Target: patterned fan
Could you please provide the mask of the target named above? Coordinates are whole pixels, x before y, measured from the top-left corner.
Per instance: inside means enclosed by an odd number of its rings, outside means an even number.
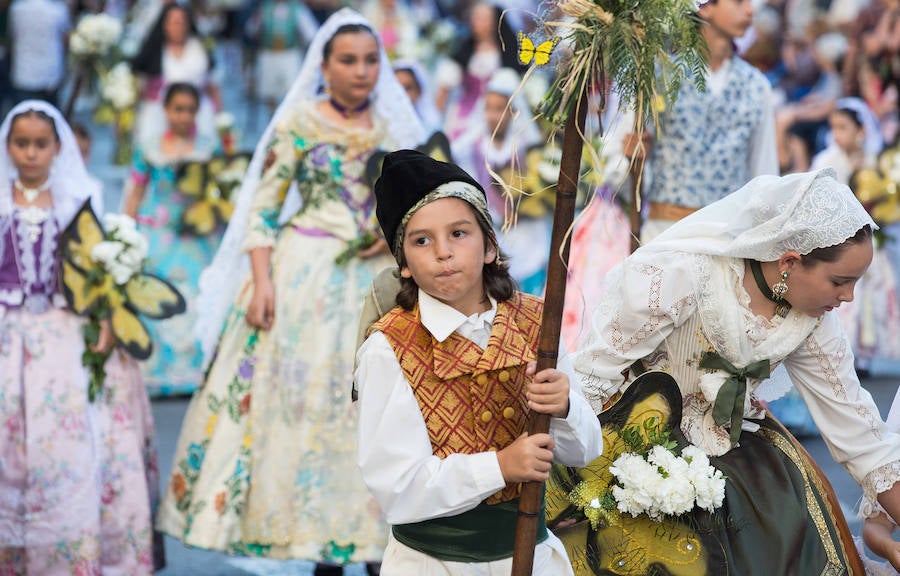
[[[217,156],[206,162],[189,162],[182,165],[178,171],[176,186],[179,191],[194,200],[184,211],[179,227],[183,233],[200,236],[208,235],[228,222],[234,209],[231,196],[235,189],[239,187],[249,164],[250,154],[240,154]]]

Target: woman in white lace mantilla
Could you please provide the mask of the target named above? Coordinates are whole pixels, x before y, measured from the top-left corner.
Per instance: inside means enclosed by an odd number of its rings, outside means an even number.
[[[380,560],[387,534],[379,508],[364,486],[356,461],[356,411],[349,394],[361,306],[374,276],[392,263],[384,241],[375,239],[375,200],[365,176],[367,163],[374,151],[415,147],[426,136],[369,23],[356,12],[345,8],[327,19],[311,42],[300,74],[260,140],[241,188],[229,226],[211,266],[201,274],[197,329],[209,368],[203,387],[195,394],[181,431],[172,474],[159,517],[161,528],[192,546],[267,557],[307,559],[330,564]]]
[[[896,519],[900,511],[900,437],[885,426],[872,399],[856,378],[851,348],[832,309],[853,298],[853,288],[872,260],[872,220],[847,187],[837,182],[831,169],[782,177],[760,176],[729,196],[689,216],[640,249],[611,272],[606,300],[595,311],[590,334],[573,360],[585,392],[598,414],[611,405],[641,370],[664,370],[676,378],[683,400],[679,434],[705,451],[727,478],[725,505],[714,514],[689,513],[682,526],[702,544],[698,560],[709,574],[845,574],[853,552],[837,536],[836,525],[842,522],[824,502],[822,482],[788,436],[765,412],[755,397],[759,386],[775,368],[782,364],[807,405],[831,452],[862,487],[867,498],[881,503]]]

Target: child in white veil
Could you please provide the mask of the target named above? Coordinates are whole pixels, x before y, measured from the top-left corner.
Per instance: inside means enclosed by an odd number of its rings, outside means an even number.
[[[355,11],[343,8],[325,22],[311,42],[299,76],[261,138],[235,203],[235,211],[213,264],[201,275],[198,330],[209,370],[185,417],[170,481],[158,518],[162,530],[193,546],[281,559],[305,559],[327,564],[379,561],[386,541],[386,525],[362,481],[356,461],[356,412],[349,395],[358,321],[364,297],[375,275],[394,262],[375,235],[374,198],[365,174],[374,151],[418,146],[426,135],[370,24]]]
[[[59,111],[47,103],[30,99],[14,107],[0,126],[0,361],[0,418],[5,423],[0,438],[0,452],[3,456],[0,491],[0,572],[19,574],[111,574],[148,575],[153,572],[150,500],[146,475],[152,430],[149,404],[137,371],[114,350],[106,363],[104,390],[93,402],[88,397],[88,373],[82,363],[84,321],[66,308],[58,278],[60,265],[59,236],[86,201],[92,200],[95,212],[100,213],[99,188],[86,172],[73,131]]]
[[[342,9],[327,20],[311,42],[300,73],[260,138],[235,204],[235,210],[214,261],[203,274],[200,281],[199,316],[195,333],[202,342],[206,365],[209,364],[225,318],[237,292],[241,280],[249,269],[248,262],[241,249],[246,232],[249,211],[255,190],[259,183],[267,146],[276,125],[286,117],[300,99],[317,97],[324,85],[321,69],[323,47],[337,29],[346,24],[367,23],[362,16],[350,9]],[[398,148],[412,148],[423,142],[427,135],[402,87],[391,74],[380,74],[374,95],[373,110],[377,116],[394,120],[389,123],[389,130]],[[293,186],[281,210],[282,222],[300,207],[300,198]],[[392,70],[386,53],[381,50],[381,71]]]

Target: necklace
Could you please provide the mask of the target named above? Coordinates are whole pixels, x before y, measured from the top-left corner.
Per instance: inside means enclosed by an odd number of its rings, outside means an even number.
[[[351,109],[337,102],[333,97],[329,97],[328,101],[333,108],[345,119],[350,119],[357,116],[369,108],[371,102],[367,99],[358,107]]]
[[[50,187],[49,179],[39,186],[35,188],[30,188],[26,186],[17,178],[14,183],[14,185],[22,194],[26,201],[30,204],[34,203],[40,193],[47,191]]]
[[[762,271],[760,262],[751,259],[746,262],[748,262],[755,281],[758,288],[765,297],[776,304],[775,313],[783,318],[787,316],[791,308],[791,304],[782,297],[775,295],[766,282],[764,275]]]

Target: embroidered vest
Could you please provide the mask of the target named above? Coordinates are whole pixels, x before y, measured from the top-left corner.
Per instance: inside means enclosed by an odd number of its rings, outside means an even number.
[[[758,132],[764,120],[765,93],[767,82],[764,76],[740,58],[733,58],[726,85],[722,93],[700,92],[693,84],[685,83],[679,93],[678,99],[665,114],[660,123],[661,134],[654,146],[652,161],[654,174],[648,200],[696,208],[701,208],[724,197],[744,185],[751,177],[749,170],[752,136]]]
[[[427,427],[434,455],[444,458],[452,454],[472,454],[503,449],[514,441],[526,428],[528,410],[524,391],[526,382],[525,369],[527,362],[536,357],[543,301],[538,298],[517,292],[509,301],[499,303],[487,347],[483,351],[479,346],[455,332],[443,342],[438,342],[422,324],[418,305],[410,312],[397,306],[370,328],[370,332],[378,330],[385,334],[415,395]],[[521,489],[519,484],[508,484],[505,488],[489,497],[485,502],[490,505],[518,498]]]

